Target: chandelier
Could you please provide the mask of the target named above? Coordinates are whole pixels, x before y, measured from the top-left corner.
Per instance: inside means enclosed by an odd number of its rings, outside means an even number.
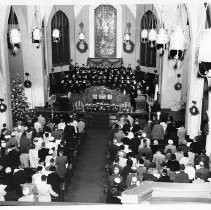
[[[203,77],[210,78],[211,78],[211,52],[210,48],[211,44],[211,27],[210,29],[208,25],[208,21],[207,19],[209,18],[208,11],[208,4],[206,4],[206,9],[205,7],[206,15],[206,21],[205,28],[202,30],[199,43],[198,59],[199,65],[199,75]]]
[[[126,44],[127,43],[131,40],[131,32],[130,34],[131,23],[126,23],[126,32],[124,34],[123,40]]]
[[[85,40],[85,33],[83,31],[84,25],[82,21],[79,25],[79,27],[81,30],[79,34],[79,40],[82,44]]]
[[[21,35],[17,20],[17,18],[14,12],[13,7],[11,7],[11,9],[8,24],[8,48],[9,48],[11,52],[14,56],[20,53],[21,37]]]
[[[155,47],[156,45],[157,32],[156,29],[156,20],[154,19],[153,12],[153,4],[152,7],[152,15],[150,17],[151,21],[151,25],[150,23],[149,26],[150,29],[148,33],[148,43],[151,48]]]
[[[37,50],[40,46],[42,39],[42,30],[39,26],[38,20],[37,17],[37,12],[35,9],[35,26],[32,30],[32,40],[33,46],[37,48]]]
[[[177,22],[172,31],[170,35],[170,39],[169,54],[169,58],[177,61],[180,60],[181,60],[184,58],[185,46],[185,35],[183,30],[181,20],[182,22],[182,14],[181,5],[178,5],[177,10]]]
[[[163,56],[164,52],[164,51],[166,48],[167,44],[169,41],[169,36],[167,31],[164,27],[164,24],[162,19],[163,9],[161,12],[160,27],[158,30],[156,40],[156,45],[158,52],[160,56]]]

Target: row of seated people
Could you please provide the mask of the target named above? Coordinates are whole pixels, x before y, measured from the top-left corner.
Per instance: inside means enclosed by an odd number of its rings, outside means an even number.
[[[126,69],[124,66],[116,68],[110,67],[111,68],[105,67],[85,67],[83,64],[81,67],[77,66],[73,67],[70,71],[55,73],[50,74],[50,82],[52,93],[62,92],[83,93],[86,88],[92,86],[106,86],[112,89],[119,89],[123,93],[125,90],[128,95],[132,92],[136,92],[137,89],[139,89],[145,94],[150,94],[148,95],[154,94],[155,86],[158,82],[157,75],[152,73],[146,73],[141,71],[137,73],[129,65]]]
[[[136,124],[140,126],[140,129],[134,131],[135,124],[137,121],[130,125],[130,118],[124,122],[122,125],[122,120],[116,123],[112,129],[109,143],[107,159],[108,163],[106,167],[106,172],[108,177],[105,189],[107,197],[107,202],[112,203],[120,203],[119,197],[122,191],[140,186],[143,181],[165,182],[186,183],[202,183],[211,181],[211,166],[210,157],[207,156],[204,150],[197,147],[198,143],[196,137],[191,143],[184,140],[179,144],[175,145],[173,139],[166,140],[165,146],[162,149],[158,143],[160,140],[152,140],[142,131],[148,127],[150,131],[150,125]],[[115,135],[121,130],[123,136]]]
[[[67,188],[71,181],[72,176],[77,163],[77,159],[82,150],[86,135],[85,129],[85,125],[82,119],[76,120],[76,116],[71,117],[70,116],[66,123],[62,118],[57,125],[53,121],[47,122],[45,118],[41,114],[33,123],[32,128],[19,123],[18,127],[14,127],[12,133],[5,125],[1,132],[1,145],[0,168],[0,201],[10,201],[41,202],[64,201],[65,193],[67,193]]]

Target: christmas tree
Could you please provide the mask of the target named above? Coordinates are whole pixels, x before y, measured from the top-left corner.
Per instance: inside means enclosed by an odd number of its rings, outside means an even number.
[[[31,120],[34,116],[34,111],[30,109],[29,108],[29,103],[27,102],[27,98],[25,95],[24,91],[24,87],[20,79],[18,73],[17,75],[17,79],[12,81],[11,98],[12,114],[14,123],[20,121],[24,122],[28,120],[27,119],[31,118]]]

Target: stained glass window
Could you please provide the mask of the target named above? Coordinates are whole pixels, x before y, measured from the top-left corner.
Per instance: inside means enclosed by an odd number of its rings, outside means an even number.
[[[109,5],[101,5],[95,9],[95,57],[116,57],[116,41],[117,21],[117,12],[115,8],[113,6]]]

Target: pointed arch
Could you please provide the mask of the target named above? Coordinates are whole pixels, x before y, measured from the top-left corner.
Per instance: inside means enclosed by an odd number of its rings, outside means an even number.
[[[141,41],[140,50],[140,63],[142,66],[151,67],[156,67],[156,58],[157,56],[156,47],[152,48],[147,44],[149,43],[142,43]],[[143,16],[141,20],[141,25],[140,23],[141,30],[146,29],[156,29],[157,25],[157,19],[154,13],[150,10],[148,10]],[[140,41],[141,39],[141,34],[140,36]]]
[[[53,15],[51,23],[51,35],[54,28],[58,28],[59,29],[61,34],[60,40],[57,44],[53,41],[53,37],[51,37],[52,49],[52,65],[53,67],[63,65],[61,66],[67,65],[69,64],[70,58],[70,54],[69,35],[69,21],[65,13],[60,10]]]

